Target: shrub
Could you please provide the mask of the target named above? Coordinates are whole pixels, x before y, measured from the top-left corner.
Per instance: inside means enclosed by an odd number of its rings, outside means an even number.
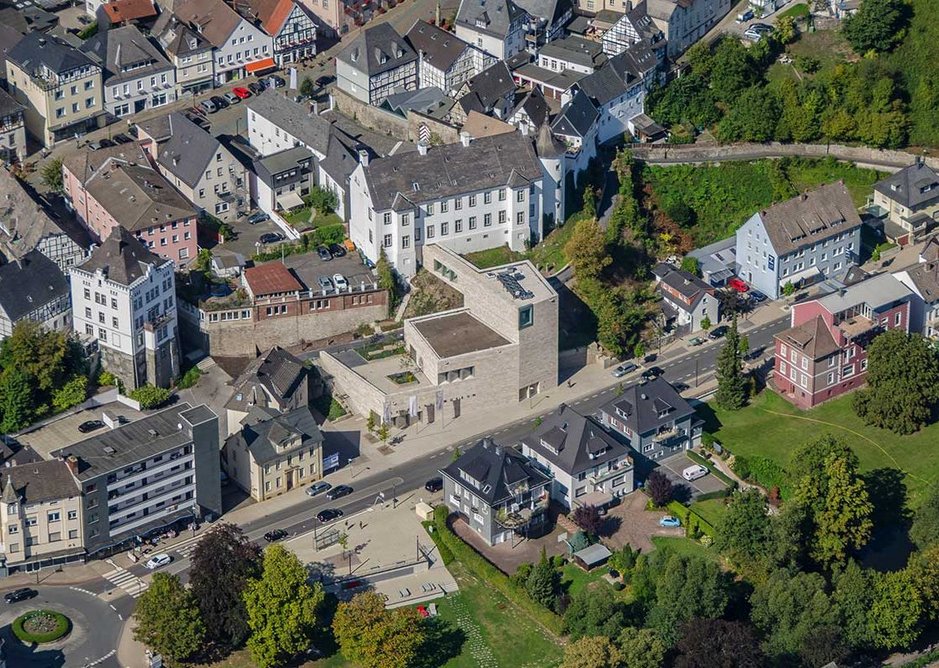
[[[135,401],[139,402],[141,409],[150,409],[158,407],[166,403],[169,399],[171,395],[170,390],[163,388],[159,388],[149,384],[141,386],[130,392],[128,396]]]
[[[650,496],[654,504],[659,507],[666,505],[671,500],[673,492],[673,486],[671,482],[664,474],[654,469],[649,475],[645,485],[645,489]]]
[[[198,381],[202,374],[202,372],[198,367],[194,366],[185,372],[177,384],[177,389],[187,389],[193,387]]]
[[[749,457],[735,456],[732,469],[737,475],[746,480],[755,483],[768,490],[777,487],[777,492],[784,500],[788,495],[788,489],[786,485],[786,473],[782,466],[770,459],[758,455]]]
[[[626,587],[623,583],[619,581],[615,581],[613,584],[613,589],[617,591],[621,591]]]
[[[13,633],[22,642],[39,644],[51,642],[59,639],[68,633],[71,627],[70,620],[63,614],[48,610],[34,610],[17,617],[12,624]],[[30,633],[23,627],[26,622],[38,615],[48,616],[54,620],[56,626],[51,630],[44,633]]]
[[[426,521],[421,523],[428,532],[437,549],[439,555],[444,565],[448,565],[453,561],[454,557],[452,553],[446,545],[441,541],[437,532],[433,521]]]

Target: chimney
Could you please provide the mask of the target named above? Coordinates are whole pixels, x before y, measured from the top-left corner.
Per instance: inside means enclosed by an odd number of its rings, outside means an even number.
[[[494,451],[496,455],[497,456],[501,457],[503,454],[503,449],[501,445],[495,444],[494,447]]]
[[[472,139],[470,133],[463,131],[460,134],[460,141],[463,147],[468,147]]]
[[[68,455],[65,459],[66,464],[73,476],[77,476],[79,472],[79,462],[78,458],[74,455]]]
[[[369,167],[369,155],[367,149],[359,149],[358,152],[359,160],[360,164],[364,167]]]
[[[422,156],[426,156],[428,151],[428,144],[424,141],[420,141],[417,146],[419,154]]]
[[[523,136],[529,136],[529,127],[527,123],[523,123],[520,125],[520,129]]]

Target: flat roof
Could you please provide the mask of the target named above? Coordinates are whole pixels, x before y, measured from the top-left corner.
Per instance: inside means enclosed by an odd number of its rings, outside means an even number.
[[[428,342],[441,359],[498,347],[512,343],[466,311],[463,311],[429,318],[411,321],[414,326]]]

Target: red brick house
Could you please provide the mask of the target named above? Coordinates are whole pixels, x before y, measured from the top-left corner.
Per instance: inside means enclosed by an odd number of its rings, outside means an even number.
[[[793,305],[791,312],[791,327],[775,336],[775,353],[773,383],[777,392],[800,409],[807,409],[863,385],[866,379],[868,346],[876,335],[888,329],[900,329],[909,333],[912,292],[892,275],[882,274],[820,298]]]

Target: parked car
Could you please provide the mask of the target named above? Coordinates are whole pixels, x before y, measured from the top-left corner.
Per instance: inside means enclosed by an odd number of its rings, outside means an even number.
[[[749,351],[744,355],[743,359],[746,361],[753,361],[761,358],[765,351],[765,347],[758,347]]]
[[[337,243],[333,243],[328,246],[328,248],[333,257],[341,257],[345,256],[347,252],[345,247],[342,245]]]
[[[226,92],[223,96],[226,101],[229,105],[234,105],[232,104],[240,103],[241,98],[233,92]]]
[[[661,527],[674,528],[682,526],[680,520],[676,517],[670,515],[666,515],[659,520],[659,524]]]
[[[319,522],[326,523],[342,517],[343,515],[343,511],[338,509],[333,509],[329,508],[321,511],[316,516]]]
[[[146,563],[146,568],[152,570],[167,565],[172,562],[172,557],[166,553],[160,553],[150,558]]]
[[[337,273],[332,276],[332,281],[335,286],[336,290],[348,290],[349,284],[346,278],[341,274]]]
[[[725,325],[721,325],[712,329],[708,333],[708,338],[712,340],[716,340],[721,338],[725,336],[729,328]]]
[[[11,604],[31,598],[38,594],[35,590],[28,588],[20,588],[5,594],[4,598],[7,604]]]
[[[672,387],[678,392],[681,393],[691,388],[687,383],[679,382],[672,383]]]
[[[326,291],[332,290],[334,288],[333,281],[327,276],[321,275],[317,277],[317,282],[321,290]]]
[[[737,277],[732,277],[727,282],[727,286],[736,291],[740,293],[744,293],[748,292],[749,288],[745,282],[741,279]]]
[[[315,483],[306,489],[306,494],[309,496],[314,497],[324,492],[329,490],[331,488],[331,484],[325,481],[320,481]]]
[[[353,488],[349,486],[345,485],[338,485],[329,490],[326,494],[326,498],[330,500],[334,500],[350,494],[353,492]]]
[[[284,237],[279,233],[275,233],[271,232],[260,235],[259,240],[260,244],[268,244],[275,243],[281,241]]]
[[[747,10],[737,15],[736,22],[739,23],[744,23],[754,18],[754,13],[752,9],[747,9]]]
[[[83,434],[92,432],[105,426],[104,422],[100,420],[88,420],[81,423],[78,427],[79,432]]]
[[[634,371],[638,368],[636,364],[630,362],[619,365],[612,370],[611,375],[616,378],[620,378]]]
[[[265,89],[265,87],[261,81],[256,82],[247,83],[247,87],[253,95],[260,95]]]
[[[435,493],[441,491],[443,488],[443,481],[441,477],[436,477],[429,480],[425,483],[425,490],[431,493]]]
[[[700,464],[696,464],[685,468],[682,472],[682,477],[688,481],[694,481],[708,475],[709,472],[707,468]]]
[[[211,96],[210,100],[215,104],[218,109],[223,109],[228,107],[229,105],[228,101],[222,96],[215,95]]]
[[[208,114],[212,114],[218,111],[219,109],[218,105],[215,103],[214,98],[213,98],[200,101],[198,106]]]
[[[88,145],[89,150],[94,151],[98,150],[102,148],[106,148],[115,145],[107,139],[103,138],[98,140],[90,142]]]
[[[332,76],[320,76],[315,81],[315,85],[320,88],[323,88],[331,83],[336,79]]]
[[[333,257],[329,250],[326,246],[319,246],[317,249],[317,253],[320,259],[324,261],[328,261],[334,258]]]
[[[260,211],[250,215],[247,220],[248,223],[252,225],[257,224],[266,220],[269,218],[268,214],[262,211]]]
[[[129,143],[132,141],[128,136],[122,133],[118,133],[111,138],[111,141],[117,144],[121,145]]]
[[[768,299],[766,295],[759,291],[755,290],[750,290],[749,296],[752,301],[756,303],[762,303]]]
[[[690,346],[694,347],[702,345],[706,340],[698,336],[696,336],[691,339],[687,342]]]
[[[232,93],[240,99],[245,99],[250,98],[252,94],[249,88],[243,87],[236,87],[232,89]]]
[[[281,77],[277,75],[271,75],[268,80],[270,87],[275,88],[282,88],[286,86],[286,81]]]
[[[263,537],[268,543],[275,542],[284,538],[288,535],[287,531],[283,529],[275,529],[265,533]]]
[[[641,378],[646,381],[650,381],[662,375],[664,372],[660,367],[654,366],[646,369],[641,373]]]

